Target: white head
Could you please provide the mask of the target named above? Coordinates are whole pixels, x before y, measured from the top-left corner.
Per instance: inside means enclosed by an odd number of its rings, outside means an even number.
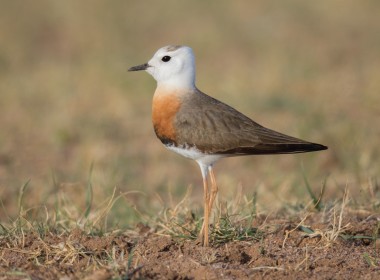
[[[164,86],[177,89],[191,89],[195,88],[195,61],[193,52],[191,48],[187,46],[181,46],[169,45],[158,50],[154,55],[149,62],[138,66],[132,67],[127,71],[134,71],[145,70],[154,77],[157,82],[158,86]]]

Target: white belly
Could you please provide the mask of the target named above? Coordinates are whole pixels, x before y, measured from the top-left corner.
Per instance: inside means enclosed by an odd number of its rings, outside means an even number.
[[[165,147],[170,150],[175,152],[187,158],[192,159],[196,161],[200,164],[207,166],[212,166],[215,162],[221,158],[225,157],[224,155],[210,154],[203,153],[199,150],[194,147],[186,147],[184,148],[180,147],[176,147],[173,145],[166,145]]]

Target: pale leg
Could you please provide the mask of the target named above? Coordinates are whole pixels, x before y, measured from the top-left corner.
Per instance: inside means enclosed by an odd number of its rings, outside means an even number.
[[[215,200],[216,196],[218,192],[218,188],[215,177],[212,167],[210,165],[209,170],[209,172],[211,181],[211,185],[210,196],[208,208],[209,208],[209,214],[212,210],[213,204]]]
[[[209,234],[208,230],[209,228],[209,212],[210,214],[209,207],[209,193],[207,181],[207,178],[203,178],[204,194],[204,220],[201,231],[200,236],[202,237],[203,235],[203,246],[209,246]]]
[[[205,246],[209,246],[209,218],[211,210],[217,194],[218,192],[218,188],[216,182],[215,176],[213,170],[211,166],[207,167],[210,175],[211,185],[210,193],[208,187],[207,176],[203,177],[204,197],[204,220],[200,233],[200,239],[203,239],[203,245]]]

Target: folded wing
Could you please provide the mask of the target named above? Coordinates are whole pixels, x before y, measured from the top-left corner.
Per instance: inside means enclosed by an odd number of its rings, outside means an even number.
[[[174,124],[178,132],[177,137],[177,145],[183,145],[194,146],[204,152],[215,154],[238,155],[271,154],[302,153],[327,149],[327,147],[319,144],[309,142],[289,136],[283,134],[264,127],[260,125],[241,113],[229,106],[199,91],[190,96],[181,108],[181,114],[174,120]]]

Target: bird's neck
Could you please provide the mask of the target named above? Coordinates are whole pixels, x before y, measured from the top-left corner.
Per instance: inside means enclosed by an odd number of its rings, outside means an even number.
[[[156,79],[157,81],[157,88],[164,88],[173,91],[185,91],[194,90],[195,88],[195,75],[194,71],[183,71],[183,72],[176,74],[160,79]]]
[[[193,92],[197,89],[196,88],[194,83],[185,84],[187,83],[177,83],[159,82],[158,81],[156,90],[154,95],[155,97],[169,95],[173,95],[180,96],[190,93],[188,92]]]

